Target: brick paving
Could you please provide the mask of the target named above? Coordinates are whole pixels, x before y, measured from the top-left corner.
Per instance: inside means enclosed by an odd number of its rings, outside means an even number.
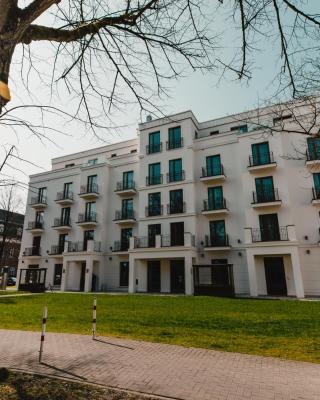
[[[54,375],[87,382],[95,383],[178,399],[193,400],[320,400],[320,365],[315,364],[280,360],[280,359],[223,352],[130,340],[100,337],[94,342],[90,336],[48,333],[46,337],[43,364],[38,364],[38,355],[40,334],[36,332],[0,330],[0,366],[34,372]]]

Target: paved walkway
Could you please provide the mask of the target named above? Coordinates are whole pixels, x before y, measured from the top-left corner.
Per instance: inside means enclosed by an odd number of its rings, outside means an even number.
[[[0,330],[0,366],[56,375],[96,383],[179,399],[196,400],[320,400],[320,364],[304,363],[262,357],[160,344],[103,337],[93,342],[90,336],[48,333],[46,337],[45,348],[42,366],[37,363],[40,333]]]

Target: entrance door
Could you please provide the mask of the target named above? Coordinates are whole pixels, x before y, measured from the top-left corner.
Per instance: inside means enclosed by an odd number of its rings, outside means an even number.
[[[287,296],[287,289],[285,275],[284,265],[282,257],[265,257],[264,260],[265,271],[267,290],[268,295],[280,295]]]
[[[171,292],[174,293],[185,293],[185,277],[184,260],[171,260],[170,263],[170,270],[171,288]]]
[[[86,263],[82,263],[81,266],[80,284],[80,286],[79,290],[81,291],[84,291],[85,283],[86,265]]]
[[[155,292],[159,293],[160,292],[161,284],[161,276],[160,261],[148,261],[148,292]]]

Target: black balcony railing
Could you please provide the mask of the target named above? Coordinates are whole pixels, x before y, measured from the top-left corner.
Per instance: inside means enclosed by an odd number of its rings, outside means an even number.
[[[117,182],[116,187],[116,191],[134,190],[135,190],[135,181],[127,181],[129,182],[123,181],[119,181],[121,182]]]
[[[171,203],[167,204],[167,213],[168,215],[172,214],[176,214],[185,213],[186,211],[186,203],[184,202],[177,202],[175,203]]]
[[[163,176],[161,173],[160,175],[148,176],[146,178],[146,185],[148,186],[162,184],[163,182]]]
[[[89,184],[87,185],[82,185],[80,188],[80,195],[87,194],[98,194],[99,192],[99,188],[97,184]]]
[[[41,254],[41,249],[40,247],[32,246],[34,247],[25,248],[24,252],[23,253],[24,256],[40,256]]]
[[[94,241],[94,249],[93,247],[94,252],[101,252],[101,242]]]
[[[78,214],[78,223],[95,222],[97,222],[97,214],[95,212],[91,212],[91,213]]]
[[[171,173],[167,173],[166,176],[167,183],[174,182],[182,181],[185,180],[185,172],[183,169],[182,171]]]
[[[163,214],[163,206],[161,205],[159,206],[157,206],[145,207],[145,216],[149,217],[154,216],[158,216]]]
[[[147,145],[146,148],[146,154],[150,154],[157,153],[162,151],[162,142],[159,143],[150,145]]]
[[[51,250],[49,254],[54,255],[59,255],[63,253],[64,251],[64,245],[52,245],[51,248]]]
[[[178,235],[171,235],[167,234],[169,235],[161,235],[161,247],[184,246],[184,234]]]
[[[216,234],[205,235],[205,247],[228,247],[229,245],[229,238],[227,234],[215,235]]]
[[[61,218],[54,218],[53,228],[54,227],[71,226],[71,219],[69,218],[63,218],[59,217]]]
[[[183,137],[175,139],[174,140],[170,140],[166,142],[166,149],[169,150],[175,149],[183,147]]]
[[[144,237],[135,237],[135,248],[151,248],[155,247],[155,236],[149,236]]]
[[[278,189],[270,189],[268,190],[253,192],[253,199],[252,204],[256,204],[263,203],[271,202],[280,201],[279,196]]]
[[[313,200],[320,200],[320,188],[312,188]]]
[[[28,222],[28,225],[27,230],[40,229],[44,229],[44,223],[39,221],[32,221]]]
[[[219,176],[224,175],[224,169],[222,164],[219,165],[221,166],[211,167],[202,167],[202,174],[201,178]]]
[[[223,210],[227,209],[226,205],[226,201],[225,198],[221,198],[223,199],[215,200],[204,200],[203,203],[203,211],[208,211]]]
[[[121,241],[115,241],[114,244],[112,251],[116,252],[121,251],[128,251],[130,243],[129,240],[123,240]]]
[[[39,196],[33,197],[31,198],[30,203],[32,205],[40,204],[43,205],[47,205],[47,200],[46,196],[42,195],[43,196]]]
[[[135,220],[135,214],[134,210],[130,209],[126,209],[128,210],[119,210],[115,212],[115,219],[113,220],[126,220],[128,219]]]
[[[317,148],[312,151],[307,150],[306,155],[306,157],[307,161],[311,161],[320,160],[320,148]]]
[[[261,155],[262,156],[256,155],[258,156],[252,156],[254,155],[249,156],[249,167],[252,167],[266,165],[275,163],[274,158],[273,152],[268,152]]]
[[[287,227],[285,226],[279,227],[275,226],[267,229],[255,228],[252,229],[252,242],[260,242],[279,241],[287,241],[289,240]]]
[[[68,242],[68,252],[81,252],[85,251],[85,249],[84,242]]]
[[[74,198],[73,193],[74,192],[57,192],[56,199],[56,201],[69,200],[73,201]]]

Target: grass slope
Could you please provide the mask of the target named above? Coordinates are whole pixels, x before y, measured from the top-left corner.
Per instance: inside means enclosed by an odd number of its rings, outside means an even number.
[[[98,295],[97,318],[98,334],[129,338],[227,351],[278,357],[297,360],[320,362],[320,302],[224,299],[209,297],[184,297],[125,295]],[[48,305],[48,315],[47,330],[53,332],[62,332],[91,334],[91,311],[93,295],[52,293],[45,295],[8,298],[0,297],[0,328],[7,329],[40,330],[43,304]]]

